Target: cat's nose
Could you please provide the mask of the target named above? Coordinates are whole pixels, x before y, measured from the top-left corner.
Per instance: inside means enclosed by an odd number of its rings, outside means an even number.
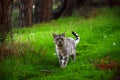
[[[63,42],[60,41],[59,43],[61,44]]]

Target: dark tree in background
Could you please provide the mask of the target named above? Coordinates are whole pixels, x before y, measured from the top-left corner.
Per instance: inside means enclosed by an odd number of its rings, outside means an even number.
[[[41,22],[39,20],[41,16],[40,11],[41,11],[40,7],[41,9],[41,5],[40,0],[35,0],[35,4],[34,15],[34,20],[33,18],[34,23],[36,23]]]
[[[112,1],[113,0],[109,0],[109,2],[111,9],[113,8]]]
[[[35,4],[34,15],[34,23],[47,22],[51,20],[51,15],[52,7],[53,3],[52,0],[35,0]]]
[[[52,15],[51,18],[53,19],[57,19],[61,17],[62,15],[62,17],[66,17],[71,16],[74,10],[76,0],[59,0],[58,3],[57,8],[52,11]]]
[[[76,8],[78,9],[84,4],[85,0],[76,0],[75,5]]]
[[[65,9],[63,13],[62,14],[63,17],[71,16],[73,12],[75,6],[75,2],[77,1],[73,0],[64,0],[65,5]]]
[[[53,10],[51,15],[51,19],[56,19],[60,18],[62,14],[66,7],[66,2],[65,4],[64,0],[59,0],[58,5],[57,3],[57,8]]]
[[[58,4],[59,3],[60,4],[56,6],[58,7],[56,9],[52,11],[52,19],[57,19],[62,16],[62,17],[66,17],[71,16],[74,10],[76,3],[76,1],[76,0],[59,0]],[[79,6],[80,2],[82,0],[78,1],[80,0],[77,0],[78,3],[79,1],[79,3],[76,4]]]
[[[11,21],[10,22],[11,18],[11,10],[12,12],[11,8],[12,4],[11,6],[12,0],[0,0],[0,45],[3,44],[4,44],[5,40],[7,35],[10,30],[10,23]]]
[[[33,19],[32,21],[33,17],[32,19],[32,12],[33,8],[32,10],[33,3],[33,0],[20,0],[20,1],[19,5],[20,3],[19,8],[19,21],[20,19],[19,23],[19,27],[23,27],[26,26],[27,27],[32,26]]]

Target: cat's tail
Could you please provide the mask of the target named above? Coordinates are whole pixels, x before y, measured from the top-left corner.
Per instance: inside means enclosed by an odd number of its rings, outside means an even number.
[[[72,34],[76,37],[75,42],[77,45],[79,43],[80,39],[80,38],[77,33],[76,33],[72,31]]]

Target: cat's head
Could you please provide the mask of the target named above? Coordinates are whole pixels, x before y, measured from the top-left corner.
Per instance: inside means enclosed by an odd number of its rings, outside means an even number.
[[[64,45],[65,41],[65,34],[66,33],[58,34],[53,33],[52,36],[53,34],[55,44],[58,46],[62,46],[61,47]]]

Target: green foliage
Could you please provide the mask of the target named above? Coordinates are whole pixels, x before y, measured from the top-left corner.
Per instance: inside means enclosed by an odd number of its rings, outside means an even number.
[[[114,74],[114,70],[110,70],[106,71],[102,70],[96,68],[92,62],[91,64],[89,60],[97,61],[95,60],[102,58],[106,56],[110,56],[114,60],[120,61],[120,54],[119,56],[120,50],[120,25],[119,21],[120,21],[119,9],[120,7],[116,7],[112,9],[106,8],[98,10],[100,11],[99,16],[92,18],[84,19],[80,17],[74,17],[74,16],[66,18],[62,18],[55,21],[53,21],[49,23],[37,24],[31,28],[13,29],[14,35],[13,39],[15,48],[19,51],[19,56],[15,57],[11,57],[9,56],[0,62],[0,79],[3,80],[54,80],[62,80],[60,79],[67,80],[110,80]],[[55,54],[55,48],[54,46],[52,34],[53,32],[58,33],[66,32],[66,37],[73,37],[73,36],[70,31],[76,31],[74,32],[78,33],[81,38],[80,42],[77,46],[77,57],[76,62],[69,61],[69,63],[66,68],[62,69],[59,68],[59,64],[57,58]],[[9,42],[10,45],[13,42]]]

